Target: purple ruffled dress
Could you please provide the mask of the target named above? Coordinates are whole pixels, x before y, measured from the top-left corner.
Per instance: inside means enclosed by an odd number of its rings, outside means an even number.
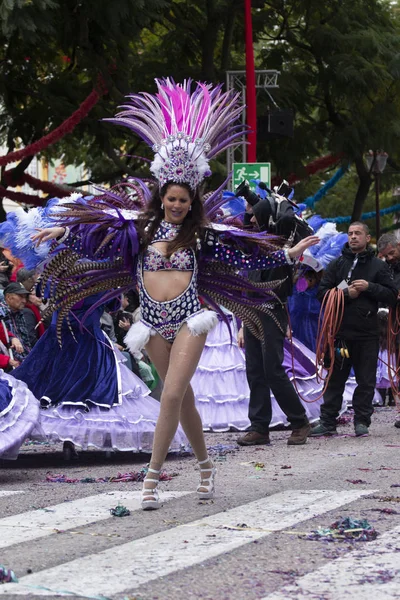
[[[151,452],[155,428],[159,412],[159,402],[151,397],[149,388],[131,371],[123,363],[124,359],[100,327],[100,318],[104,306],[97,307],[85,322],[85,328],[82,333],[79,326],[81,317],[98,298],[92,297],[73,309],[70,321],[72,333],[66,325],[62,336],[63,344],[61,348],[57,340],[55,319],[20,367],[15,370],[15,377],[25,382],[41,402],[40,421],[47,440],[52,441],[69,441],[84,450],[90,448],[140,452]],[[187,442],[184,432],[179,428],[170,446],[170,451],[179,451]]]
[[[249,425],[248,414],[249,392],[246,376],[244,356],[237,344],[237,329],[236,320],[231,313],[227,313],[226,317],[229,321],[232,333],[232,343],[227,325],[220,317],[217,324],[208,334],[205,346],[195,373],[191,381],[196,401],[196,406],[202,419],[204,431],[211,431],[220,432],[232,429],[241,431],[246,429]]]
[[[236,322],[232,315],[228,313],[227,317],[231,325],[232,333],[232,342],[226,324],[221,320],[209,334],[196,371],[191,382],[195,395],[197,408],[202,419],[204,430],[218,432],[232,430],[244,431],[249,425],[248,410],[250,391],[247,383],[244,352],[237,346],[237,331]],[[284,365],[290,379],[295,382],[310,423],[320,419],[320,407],[323,401],[322,397],[316,400],[322,389],[322,384],[316,381],[315,354],[297,340],[293,340],[293,350],[289,341],[285,341],[284,354]],[[288,426],[288,421],[271,392],[272,414],[271,427],[281,425]],[[351,398],[356,383],[350,379],[346,386],[341,412],[345,411]],[[294,358],[294,374],[292,364],[292,351]],[[302,397],[309,401],[303,401]]]
[[[388,360],[388,354],[387,350],[380,350],[378,360],[377,367],[377,371],[376,388],[381,389],[389,389],[391,386],[389,375]],[[391,365],[396,365],[396,358],[394,355],[391,360]]]
[[[115,404],[109,409],[103,408],[97,405],[91,405],[89,411],[78,405],[68,404],[58,404],[41,411],[41,424],[48,440],[53,441],[70,441],[84,450],[91,448],[151,453],[155,428],[159,412],[159,402],[150,396],[150,390],[134,373],[123,364],[124,359],[122,355],[115,347],[113,352],[115,363],[115,376],[120,381],[121,389],[121,404]],[[170,446],[169,452],[179,452],[187,444],[187,440],[181,428],[179,428]]]
[[[12,376],[0,370],[0,459],[4,459],[13,460],[17,458],[20,447],[25,440],[35,429],[37,435],[42,433],[38,430],[39,413],[40,409],[38,401],[29,390],[25,383],[19,381]]]

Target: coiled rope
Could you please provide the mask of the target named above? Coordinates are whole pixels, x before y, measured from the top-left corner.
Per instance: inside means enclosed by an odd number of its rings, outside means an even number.
[[[321,304],[321,308],[318,321],[318,326],[316,344],[316,377],[317,383],[323,383],[323,388],[319,395],[311,400],[302,396],[296,382],[293,347],[293,343],[289,317],[289,339],[292,346],[291,356],[293,375],[293,384],[299,397],[305,402],[310,404],[319,400],[324,394],[326,390],[333,371],[335,360],[335,340],[343,318],[344,310],[344,294],[342,289],[336,288],[331,288],[325,295]]]

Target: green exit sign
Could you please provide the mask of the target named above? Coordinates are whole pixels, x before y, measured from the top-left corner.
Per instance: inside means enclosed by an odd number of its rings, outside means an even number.
[[[251,180],[256,179],[263,181],[267,187],[271,188],[271,163],[233,163],[233,190],[245,179],[249,181],[251,189],[255,190],[257,184],[251,183]]]

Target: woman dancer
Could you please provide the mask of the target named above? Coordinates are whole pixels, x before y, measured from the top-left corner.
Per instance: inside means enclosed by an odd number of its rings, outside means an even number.
[[[196,369],[208,332],[216,324],[216,313],[201,307],[199,295],[203,296],[209,305],[216,306],[216,302],[227,305],[257,334],[260,325],[256,309],[267,312],[271,285],[254,285],[239,277],[238,268],[266,268],[290,262],[318,240],[314,235],[289,249],[277,251],[266,234],[252,234],[230,227],[213,227],[206,218],[213,215],[222,201],[217,193],[207,200],[206,211],[198,187],[209,173],[208,160],[235,143],[243,128],[236,122],[242,110],[237,95],[222,93],[220,87],[199,84],[191,94],[191,81],[178,85],[169,79],[157,82],[158,95],[141,94],[130,97],[130,101],[113,121],[129,127],[151,145],[156,155],[150,168],[158,181],[148,205],[138,214],[123,213],[126,204],[110,192],[95,201],[76,201],[58,215],[59,226],[40,231],[33,239],[37,243],[58,238],[71,249],[61,255],[64,263],[68,256],[71,263],[60,271],[58,256],[47,266],[47,276],[60,281],[62,289],[55,297],[55,304],[61,306],[60,317],[69,309],[66,293],[70,270],[76,287],[77,272],[71,266],[77,256],[95,256],[109,260],[109,272],[102,262],[96,276],[92,265],[90,277],[80,275],[80,290],[92,291],[95,282],[99,287],[102,273],[104,290],[138,281],[142,319],[128,331],[126,342],[132,352],[144,347],[164,382],[149,471],[144,483],[142,509],[155,509],[160,507],[157,485],[168,448],[180,421],[200,464],[201,480],[196,492],[200,498],[213,498],[215,468],[208,455],[190,381]],[[144,188],[139,185],[144,201],[149,200]],[[254,297],[245,296],[244,290],[252,291]]]

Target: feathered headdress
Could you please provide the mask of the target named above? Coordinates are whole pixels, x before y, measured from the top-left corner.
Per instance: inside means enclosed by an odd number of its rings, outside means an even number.
[[[237,120],[244,108],[239,102],[239,93],[222,92],[220,85],[214,87],[210,84],[198,83],[192,93],[192,80],[188,79],[181,84],[176,84],[171,78],[155,80],[159,91],[156,95],[142,93],[128,96],[128,103],[122,106],[122,110],[115,118],[106,120],[129,128],[143,139],[156,153],[150,168],[161,186],[170,181],[180,184],[185,182],[194,190],[205,177],[210,175],[209,160],[236,143],[238,138],[243,134],[245,126]]]

